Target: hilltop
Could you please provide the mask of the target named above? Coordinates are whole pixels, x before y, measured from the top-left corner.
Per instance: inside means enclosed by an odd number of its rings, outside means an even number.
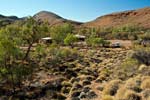
[[[43,21],[47,21],[49,24],[50,25],[54,25],[66,23],[70,23],[74,25],[80,25],[83,23],[79,22],[78,22],[66,19],[54,13],[46,11],[42,11],[38,13],[33,16],[33,17],[35,20],[43,22]]]

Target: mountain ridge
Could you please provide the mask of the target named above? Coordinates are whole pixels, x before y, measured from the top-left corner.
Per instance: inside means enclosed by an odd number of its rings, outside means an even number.
[[[126,11],[116,12],[109,14],[108,14],[98,17],[95,19],[91,21],[87,22],[80,22],[67,19],[60,16],[52,12],[46,11],[41,11],[32,16],[35,20],[40,21],[42,22],[47,21],[51,26],[66,23],[70,23],[76,26],[83,27],[116,27],[129,24],[136,25],[146,28],[150,28],[150,7],[147,7],[143,8],[135,10],[130,10]],[[19,18],[16,16],[8,16],[0,15],[0,26],[2,23],[2,26],[6,24],[10,24],[18,20],[25,19],[23,18]]]

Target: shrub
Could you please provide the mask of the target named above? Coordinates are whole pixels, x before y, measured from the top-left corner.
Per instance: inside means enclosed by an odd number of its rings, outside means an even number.
[[[142,99],[140,95],[130,90],[129,90],[122,86],[117,92],[116,97],[115,95],[116,100],[141,100]]]
[[[70,92],[71,88],[72,87],[64,87],[61,89],[62,93],[67,94]]]
[[[140,87],[141,81],[137,79],[133,78],[135,79],[131,78],[130,79],[126,81],[125,87],[128,89],[132,90],[136,92],[141,92],[142,90]]]
[[[65,81],[63,81],[61,85],[65,87],[71,87],[73,85],[69,82]]]
[[[87,40],[86,38],[86,43],[91,46],[104,46],[102,45],[106,42],[105,41],[103,38],[99,38],[91,35]]]
[[[146,79],[142,82],[141,87],[143,89],[150,89],[150,79]]]
[[[50,31],[51,31],[51,36],[54,40],[56,43],[63,44],[64,40],[66,37],[68,33],[72,33],[73,29],[73,26],[70,24],[64,23],[66,24],[60,25],[59,25],[52,27]]]
[[[122,87],[119,88],[116,94],[115,99],[118,100],[124,100],[125,93],[129,91],[129,90],[122,86]]]
[[[55,48],[55,46],[51,46],[49,49],[49,53],[51,58],[51,63],[56,65],[57,64],[62,61],[71,59],[75,59],[76,57],[76,60],[79,55],[76,50],[76,49],[65,48],[61,48],[56,46]]]
[[[117,93],[117,89],[118,90],[121,83],[121,81],[119,80],[113,80],[109,82],[106,86],[103,91],[104,94],[113,96]]]
[[[83,86],[90,85],[91,83],[92,82],[88,80],[84,80],[82,83]]]
[[[132,91],[129,91],[125,93],[125,100],[141,100],[142,99],[141,96],[136,93]]]
[[[113,100],[113,97],[109,95],[103,95],[102,100]]]
[[[143,48],[139,47],[141,48],[138,47],[136,48],[135,49],[133,55],[132,53],[132,58],[136,59],[137,61],[143,64],[150,65],[150,48],[149,47]]]
[[[141,94],[142,94],[142,96],[145,100],[149,100],[150,98],[150,89],[145,89],[147,90],[143,90]]]
[[[81,91],[72,91],[71,96],[72,97],[78,97],[80,95]]]
[[[125,75],[125,76],[129,77],[133,75],[134,75],[137,70],[139,66],[139,64],[137,60],[130,58],[126,59],[121,65],[121,70],[126,73],[124,73]]]
[[[73,34],[68,34],[64,40],[64,44],[67,45],[71,45],[72,46],[75,41],[76,43],[77,39]]]
[[[92,99],[97,97],[97,95],[94,91],[90,90],[87,94],[87,98]]]
[[[74,82],[73,86],[72,87],[71,91],[72,91],[80,90],[84,87],[77,82]]]

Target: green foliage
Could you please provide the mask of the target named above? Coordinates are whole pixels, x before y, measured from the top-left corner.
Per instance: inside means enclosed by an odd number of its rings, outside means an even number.
[[[46,32],[47,34],[49,30],[48,30],[46,25],[44,24],[40,24],[37,22],[32,18],[28,18],[25,22],[21,27],[22,28],[21,32],[20,36],[21,35],[20,37],[23,41],[22,42],[27,44],[28,45],[28,49],[25,54],[24,59],[25,60],[27,60],[32,47],[34,43],[37,43],[42,37],[46,35]]]
[[[144,29],[139,27],[140,26],[134,25],[124,25],[124,26],[113,28],[113,32],[139,32]]]
[[[73,29],[73,26],[70,24],[65,23],[65,24],[52,27],[50,31],[51,31],[51,36],[54,40],[56,43],[63,44],[64,40],[68,34],[68,33],[72,33]]]
[[[27,71],[26,67],[21,64],[22,60],[21,62],[23,53],[22,51],[19,47],[21,42],[20,41],[19,32],[17,27],[13,26],[7,26],[7,27],[0,30],[0,72],[1,78],[11,82],[11,84],[10,85],[14,87],[12,87],[15,92],[15,86],[16,82],[20,84],[22,79],[24,79],[28,74],[25,72],[29,72],[31,71]]]
[[[77,41],[77,38],[72,34],[68,34],[66,38],[64,40],[64,44],[67,45],[73,45],[73,43]]]
[[[91,46],[103,46],[103,45],[105,42],[106,41],[102,38],[95,37],[94,35],[91,35],[86,41],[87,44]]]
[[[145,40],[150,40],[150,31],[147,31],[147,32],[139,36],[140,39]]]
[[[68,59],[72,58],[76,59],[75,58],[77,59],[78,54],[76,50],[74,49],[66,48],[62,48],[56,45],[51,45],[48,52],[50,57],[51,57],[51,62],[54,64],[61,63],[59,62],[64,61]]]

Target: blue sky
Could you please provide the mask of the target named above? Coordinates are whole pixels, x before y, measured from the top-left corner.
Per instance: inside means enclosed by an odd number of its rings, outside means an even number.
[[[93,20],[97,17],[114,12],[122,11],[126,10],[130,10],[140,8],[146,7],[150,6],[150,0],[0,0],[0,14],[7,15],[15,15],[19,17],[29,16],[29,15],[31,16],[40,11],[42,11],[44,10],[53,12],[65,18],[78,21],[84,22]]]

